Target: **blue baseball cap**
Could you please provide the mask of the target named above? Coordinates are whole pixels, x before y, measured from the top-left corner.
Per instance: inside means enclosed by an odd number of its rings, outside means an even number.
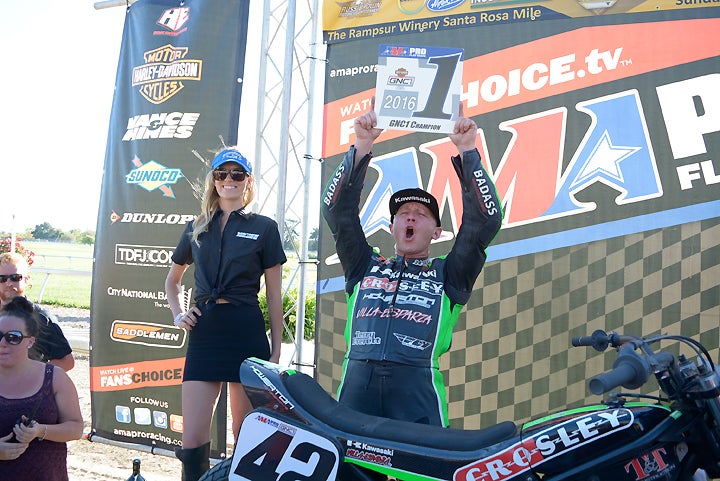
[[[252,174],[252,163],[247,159],[238,151],[234,149],[225,149],[217,154],[214,158],[211,166],[213,170],[218,168],[225,163],[230,162],[234,162],[240,165],[247,173]]]

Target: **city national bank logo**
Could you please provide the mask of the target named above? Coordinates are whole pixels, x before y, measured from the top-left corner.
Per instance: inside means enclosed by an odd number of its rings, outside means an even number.
[[[175,47],[169,44],[144,53],[145,64],[133,68],[132,77],[132,87],[139,86],[139,92],[145,99],[154,104],[161,104],[176,94],[185,87],[183,81],[200,81],[202,73],[202,60],[186,59],[189,47]]]
[[[190,8],[186,7],[176,7],[164,11],[159,18],[156,23],[166,30],[154,31],[152,35],[158,35],[177,36],[188,30],[186,24],[190,16]]]
[[[136,168],[126,175],[126,183],[138,185],[148,191],[151,192],[158,189],[163,193],[163,196],[173,198],[175,197],[173,190],[168,184],[175,184],[184,176],[181,170],[176,168],[169,168],[153,160],[144,164],[136,155],[132,161]]]
[[[187,333],[184,329],[177,328],[173,326],[141,322],[125,321],[113,321],[111,332],[111,337],[114,341],[133,344],[174,349],[180,348],[184,345]]]
[[[173,247],[150,246],[142,245],[137,245],[115,244],[115,265],[121,265],[147,267],[155,267],[168,268],[171,264],[171,258],[174,251]]]

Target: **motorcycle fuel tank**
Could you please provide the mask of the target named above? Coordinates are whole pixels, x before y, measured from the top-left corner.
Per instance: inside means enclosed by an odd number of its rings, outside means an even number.
[[[621,407],[611,407],[599,405],[564,411],[524,424],[519,441],[489,456],[458,469],[453,477],[455,481],[530,479],[526,477],[530,471],[547,479],[551,479],[553,475],[567,472],[589,460],[593,460],[604,454],[641,438],[653,427],[671,414],[669,409],[654,405],[629,403]]]
[[[629,403],[621,407],[591,406],[562,412],[524,425],[521,435],[523,446],[536,448],[531,460],[533,471],[546,475],[570,470],[577,467],[586,460],[598,459],[604,454],[640,439],[671,414],[671,410],[663,406],[640,403]]]

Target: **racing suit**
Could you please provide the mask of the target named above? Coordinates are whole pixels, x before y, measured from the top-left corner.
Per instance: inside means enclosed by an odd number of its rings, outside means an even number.
[[[322,198],[322,212],[334,237],[338,256],[344,272],[347,303],[347,322],[344,335],[348,347],[345,357],[338,399],[357,410],[370,414],[404,420],[447,426],[448,422],[444,383],[439,367],[439,357],[450,348],[452,332],[462,308],[467,302],[486,258],[485,250],[500,228],[503,213],[494,186],[481,164],[478,151],[474,149],[451,159],[461,184],[463,208],[462,223],[451,251],[445,256],[424,259],[396,257],[386,258],[374,251],[365,238],[359,218],[359,203],[366,173],[372,154],[368,154],[354,165],[355,148],[351,147],[331,178]]]

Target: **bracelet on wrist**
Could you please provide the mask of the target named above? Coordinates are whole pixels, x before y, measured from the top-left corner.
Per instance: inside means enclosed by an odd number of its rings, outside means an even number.
[[[38,441],[43,441],[45,438],[47,434],[48,426],[46,423],[44,426],[44,432],[42,436],[38,438]]]
[[[179,328],[179,324],[182,318],[185,314],[186,313],[180,312],[174,319],[174,325]]]

